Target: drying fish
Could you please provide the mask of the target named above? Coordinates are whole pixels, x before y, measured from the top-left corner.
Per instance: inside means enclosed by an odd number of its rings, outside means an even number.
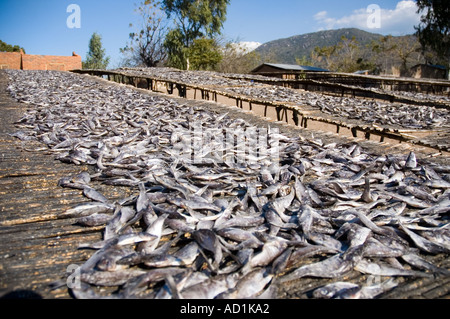
[[[401,224],[400,226],[403,231],[411,238],[418,247],[426,252],[434,254],[445,253],[449,254],[450,250],[444,246],[440,245],[436,242],[433,242],[416,234]]]
[[[14,98],[28,104],[28,110],[17,125],[19,139],[36,141],[59,161],[90,166],[88,172],[60,178],[59,186],[80,190],[90,202],[76,206],[60,214],[59,218],[75,218],[79,224],[89,227],[104,227],[102,241],[80,245],[97,251],[81,266],[82,286],[71,290],[78,297],[97,298],[96,285],[113,287],[111,298],[251,298],[270,295],[278,284],[307,277],[334,278],[341,282],[348,272],[394,277],[448,275],[448,269],[433,264],[421,255],[448,255],[450,249],[448,228],[450,168],[413,152],[406,154],[373,154],[358,143],[332,142],[313,136],[286,134],[273,125],[262,129],[239,117],[214,110],[207,105],[191,105],[163,95],[146,94],[123,85],[119,86],[66,72],[8,70],[10,81],[8,90]],[[222,90],[250,95],[255,98],[305,105],[333,116],[386,127],[431,129],[437,126],[446,129],[450,124],[449,110],[342,97],[332,97],[232,79],[210,72],[183,72],[164,68],[126,69],[125,71],[158,74],[163,79],[174,79],[217,86]],[[395,282],[388,280],[378,285],[335,284],[314,292],[316,298],[373,298],[395,286]],[[122,186],[114,189],[114,201],[105,197],[110,186]],[[130,193],[118,199],[123,185]],[[255,135],[262,135],[255,152]]]
[[[106,225],[113,217],[112,215],[106,214],[96,213],[94,214],[86,217],[82,217],[78,219],[77,218],[77,223],[83,226],[92,227],[103,225]]]
[[[354,291],[349,293],[345,292],[339,295],[339,298],[354,299],[373,299],[381,294],[391,290],[398,285],[395,280],[391,278],[379,284],[369,286],[365,286],[358,290],[359,291]]]
[[[358,246],[350,251],[350,250],[343,254],[338,254],[332,257],[328,258],[321,262],[316,263],[309,265],[302,266],[291,273],[280,279],[281,283],[298,279],[306,276],[310,277],[333,278],[340,277],[352,269],[358,263],[362,256],[363,246]]]
[[[260,294],[264,289],[271,281],[273,277],[266,269],[262,268],[253,271],[244,276],[236,285],[236,287],[232,289],[217,296],[218,299],[240,299],[253,298]]]
[[[155,250],[158,245],[162,235],[162,231],[163,229],[164,223],[168,216],[169,215],[165,214],[160,216],[156,221],[145,230],[145,234],[146,233],[154,237],[154,240],[145,242],[139,245],[138,249],[145,254],[147,254]]]
[[[204,229],[196,231],[193,235],[195,239],[199,246],[213,253],[214,257],[213,267],[216,268],[218,267],[222,259],[223,254],[221,245],[218,239],[216,234],[210,230]]]
[[[287,248],[287,243],[282,240],[270,240],[263,245],[261,252],[253,256],[246,265],[247,267],[251,269],[256,267],[267,266]]]
[[[446,276],[450,276],[450,272],[449,270],[438,267],[430,263],[425,260],[414,254],[406,254],[401,256],[403,260],[404,260],[408,263],[413,266],[421,269],[428,270],[434,273]]]
[[[192,242],[176,252],[172,254],[165,254],[145,257],[140,260],[142,262],[147,266],[156,268],[163,267],[188,266],[194,263],[194,262],[199,255],[199,248],[197,242]]]
[[[331,298],[338,299],[372,299],[381,294],[392,289],[398,285],[394,280],[390,279],[382,283],[369,286],[361,286],[356,284],[344,282],[339,282],[333,283],[317,289],[312,293],[316,298],[331,299]]]
[[[182,298],[187,299],[213,299],[228,290],[234,288],[239,280],[239,274],[232,274],[228,276],[226,275],[220,275],[192,286],[186,288],[180,292]]]
[[[103,203],[108,203],[109,201],[105,196],[94,189],[89,187],[85,187],[83,191],[83,194],[88,198],[94,201],[100,202]]]
[[[426,277],[430,276],[426,273],[404,269],[395,268],[390,266],[386,264],[375,263],[362,259],[355,267],[355,269],[363,273],[371,275],[380,276],[391,276],[389,277],[398,276],[407,276]]]
[[[322,287],[318,288],[314,290],[313,295],[315,298],[322,299],[330,299],[340,295],[351,289],[352,291],[359,290],[359,285],[353,283],[345,282],[335,282]]]
[[[107,213],[111,213],[114,209],[114,205],[99,202],[97,203],[93,202],[95,203],[90,203],[82,204],[74,208],[67,210],[65,213],[61,214],[61,217],[65,217],[69,218],[74,217],[84,217],[89,216],[94,214]]]

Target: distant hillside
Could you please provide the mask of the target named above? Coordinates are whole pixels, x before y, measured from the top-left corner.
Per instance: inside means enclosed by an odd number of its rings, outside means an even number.
[[[255,52],[259,53],[263,59],[269,59],[274,63],[296,64],[296,58],[300,59],[305,56],[309,58],[312,51],[317,47],[332,46],[337,44],[341,41],[342,35],[350,39],[353,37],[362,45],[370,44],[373,40],[378,40],[382,35],[368,32],[353,28],[345,29],[322,31],[301,35],[294,36],[289,38],[281,39],[269,42],[262,45],[255,50]]]

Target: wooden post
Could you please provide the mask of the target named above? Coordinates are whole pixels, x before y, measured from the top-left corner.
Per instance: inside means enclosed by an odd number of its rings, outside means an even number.
[[[173,83],[169,82],[170,83],[166,83],[167,87],[168,94],[171,94],[169,95],[173,94]]]
[[[295,110],[293,112],[293,120],[295,125],[298,126],[299,122],[298,112],[299,111]]]
[[[280,114],[282,110],[281,109],[280,107],[276,107],[277,117],[277,121],[281,121],[281,117],[280,116],[282,115]]]

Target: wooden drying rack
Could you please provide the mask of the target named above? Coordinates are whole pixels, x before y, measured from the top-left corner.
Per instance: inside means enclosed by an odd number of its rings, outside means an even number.
[[[214,101],[218,102],[218,96],[222,96],[236,101],[236,107],[243,108],[243,102],[248,103],[251,112],[256,104],[264,107],[264,116],[267,117],[269,107],[275,108],[277,116],[277,121],[289,123],[289,117],[288,113],[291,113],[293,123],[297,126],[308,128],[308,121],[314,121],[324,123],[336,126],[336,133],[340,132],[342,128],[349,129],[354,137],[358,137],[358,132],[361,132],[368,141],[374,135],[379,137],[380,142],[390,139],[410,143],[435,149],[446,152],[450,151],[450,144],[446,143],[434,143],[428,139],[426,142],[411,135],[411,133],[439,133],[439,130],[434,131],[416,130],[406,130],[399,127],[383,127],[372,124],[357,123],[357,121],[342,121],[341,119],[327,115],[309,106],[302,106],[287,102],[279,102],[254,98],[247,96],[235,94],[211,87],[192,84],[162,78],[157,76],[139,75],[130,73],[107,70],[96,70],[88,69],[86,70],[73,70],[72,72],[80,74],[87,74],[92,76],[105,77],[110,81],[114,81],[119,83],[147,89],[153,91],[157,91],[158,83],[162,83],[166,87],[168,94],[175,94],[175,87],[178,92],[178,97],[187,98],[187,89],[194,90],[194,99],[197,99],[197,91],[200,91],[202,100]],[[379,94],[369,90],[356,88],[338,84],[322,83],[314,81],[314,86],[322,85],[325,87],[338,87],[342,90],[353,90],[353,96],[361,96],[355,92],[360,92],[378,94],[377,98],[386,100],[400,102],[399,98],[389,94]],[[402,98],[401,101],[417,105],[417,101]],[[280,80],[281,82],[274,80],[279,83],[290,82],[294,80]],[[440,105],[441,109],[450,107],[445,105]],[[254,80],[250,80],[263,82],[266,80]]]

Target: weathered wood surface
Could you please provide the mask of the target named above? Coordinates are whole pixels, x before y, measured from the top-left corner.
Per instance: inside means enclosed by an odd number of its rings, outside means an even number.
[[[68,276],[67,269],[70,265],[81,265],[93,254],[93,250],[78,250],[80,243],[91,243],[102,239],[102,228],[87,228],[76,225],[74,219],[58,219],[59,214],[80,203],[87,201],[78,190],[64,189],[57,185],[60,178],[90,169],[83,166],[67,165],[55,160],[53,155],[31,150],[41,146],[28,142],[24,143],[8,135],[15,131],[14,122],[20,119],[27,106],[13,101],[5,91],[6,85],[6,76],[0,72],[0,296],[35,297],[58,299],[71,298],[67,288],[64,283]],[[400,279],[401,283],[397,288],[380,297],[385,298],[435,298],[450,297],[450,278]],[[279,292],[278,298],[310,298],[312,290],[331,281],[308,278],[303,279],[285,284]],[[266,120],[238,109],[202,101],[189,101],[188,103],[207,107],[216,112],[228,112],[230,116],[242,118],[257,125],[269,125]],[[334,135],[317,132],[285,125],[278,122],[270,122],[271,127],[279,127],[283,134],[299,134],[306,137],[314,136],[322,139],[325,143],[346,141]],[[361,146],[372,152],[407,152],[410,148],[406,145],[389,149],[377,143],[360,140]],[[123,198],[138,190],[130,190],[97,184],[96,187],[109,198]],[[445,255],[433,257],[433,262],[441,267],[450,268],[450,257]],[[365,282],[371,279],[354,271],[347,275],[347,279],[356,282]],[[50,285],[55,282],[63,283],[60,288],[52,290]],[[436,160],[446,161],[445,157]]]
[[[79,244],[101,240],[101,228],[87,228],[75,225],[75,219],[58,219],[59,214],[80,203],[89,201],[83,197],[79,190],[64,189],[58,186],[59,179],[65,176],[76,174],[89,168],[64,164],[54,159],[53,155],[35,151],[25,151],[24,148],[29,149],[37,148],[43,146],[27,142],[23,143],[7,134],[15,132],[13,123],[21,118],[27,106],[13,101],[6,92],[6,76],[0,72],[0,295],[31,296],[31,292],[42,298],[70,298],[66,285],[53,291],[49,284],[67,278],[66,270],[71,263],[81,265],[91,256],[92,251],[77,249]],[[107,192],[111,197],[117,192],[114,188],[108,188]]]

